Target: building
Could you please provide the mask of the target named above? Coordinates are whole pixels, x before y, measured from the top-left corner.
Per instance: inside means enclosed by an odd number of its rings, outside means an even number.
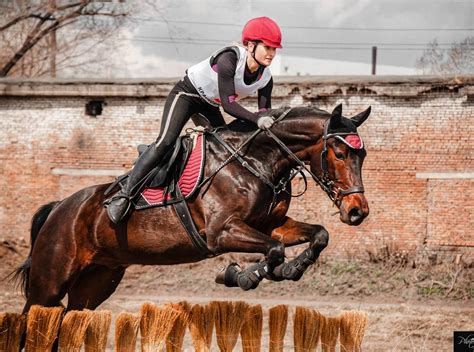
[[[330,232],[330,244],[325,253],[334,256],[366,257],[368,252],[387,250],[441,259],[459,255],[472,262],[474,253],[474,77],[368,76],[327,77],[321,76],[275,77],[274,106],[312,104],[329,111],[341,102],[345,116],[350,116],[372,105],[372,115],[360,130],[368,152],[363,171],[365,193],[370,203],[371,213],[364,223],[357,227],[349,227],[331,215],[335,211],[325,194],[313,182],[302,197],[293,200],[289,215],[299,220],[324,225]],[[40,205],[66,197],[82,187],[110,181],[130,167],[136,156],[136,144],[153,142],[158,132],[164,100],[176,79],[103,81],[89,80],[64,81],[4,79],[0,81],[0,148],[1,166],[0,223],[4,239],[27,238],[32,215]],[[86,115],[86,105],[92,102],[99,103],[104,110],[96,117]],[[246,102],[253,110],[257,103],[251,98]],[[302,187],[300,179],[294,183],[295,191]]]

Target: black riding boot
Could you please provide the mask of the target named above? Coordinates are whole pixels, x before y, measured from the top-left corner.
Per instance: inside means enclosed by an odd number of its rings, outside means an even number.
[[[126,183],[121,190],[109,199],[104,202],[107,208],[108,215],[111,221],[118,224],[124,217],[127,214],[130,207],[131,198],[133,197],[136,190],[135,188],[152,169],[161,158],[159,151],[153,143],[152,145],[143,152],[137,160],[130,174],[127,178]]]

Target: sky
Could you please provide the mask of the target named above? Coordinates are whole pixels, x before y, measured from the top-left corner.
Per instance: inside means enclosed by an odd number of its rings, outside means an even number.
[[[186,68],[206,58],[220,48],[239,40],[243,25],[251,18],[261,16],[271,17],[281,26],[283,37],[283,49],[279,50],[271,68],[274,75],[339,74],[371,74],[372,46],[377,46],[377,74],[416,74],[415,63],[428,43],[435,39],[445,48],[449,48],[452,42],[459,42],[468,36],[474,36],[474,0],[213,0],[159,0],[159,13],[138,13],[133,17],[134,26],[123,31],[120,37],[120,53],[116,56],[124,61],[121,75],[136,77],[152,76],[171,77],[182,76]]]

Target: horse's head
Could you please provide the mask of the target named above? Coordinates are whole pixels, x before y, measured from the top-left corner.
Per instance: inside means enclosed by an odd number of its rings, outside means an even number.
[[[364,195],[361,171],[366,152],[362,141],[358,134],[357,129],[368,117],[370,113],[370,108],[355,116],[348,118],[342,116],[342,105],[338,105],[333,111],[329,119],[325,122],[323,136],[316,145],[312,147],[309,155],[311,171],[322,180],[323,186],[339,208],[341,221],[350,225],[359,225],[369,213],[368,203]]]
[[[281,172],[278,185],[286,185],[285,180],[282,175],[290,169],[289,165],[293,166],[293,171],[305,168],[339,208],[341,222],[351,225],[359,225],[369,213],[368,203],[365,197],[361,173],[362,166],[366,153],[361,139],[358,134],[357,129],[370,115],[371,108],[350,118],[342,117],[342,105],[338,105],[331,114],[313,107],[282,108],[271,111],[271,115],[277,118],[277,122],[274,128],[261,135],[261,144],[259,148],[253,148],[256,159],[268,158],[269,150],[278,150],[271,163],[274,167],[273,174],[278,175],[277,169]],[[228,126],[230,132],[239,132],[240,144],[245,145],[253,138],[249,133],[255,136],[259,133],[253,125],[237,120]],[[305,167],[303,163],[310,164],[310,171]],[[293,177],[298,173],[289,173],[288,177]],[[274,148],[275,141],[279,144],[280,148]],[[280,155],[287,155],[283,159]],[[253,170],[254,175],[259,172]],[[286,182],[291,179],[286,177]]]

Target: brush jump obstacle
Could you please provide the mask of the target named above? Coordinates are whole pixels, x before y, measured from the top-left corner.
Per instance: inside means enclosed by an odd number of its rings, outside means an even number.
[[[176,303],[167,303],[159,305],[149,302],[143,303],[139,313],[121,311],[115,316],[114,332],[111,328],[111,311],[93,311],[89,310],[65,312],[64,308],[52,307],[32,306],[27,316],[13,313],[0,313],[0,351],[18,351],[20,347],[20,336],[26,331],[26,351],[88,351],[101,352],[113,349],[120,352],[149,351],[162,351],[173,352],[193,350],[199,352],[221,351],[228,352],[235,350],[250,352],[258,352],[262,350],[277,351],[286,351],[291,349],[297,352],[315,351],[320,346],[323,352],[335,352],[339,344],[339,351],[350,352],[360,352],[367,324],[367,313],[360,311],[344,311],[334,317],[327,317],[315,310],[306,307],[281,305],[264,309],[260,304],[252,305],[242,301],[212,301],[206,304],[193,304],[184,301]],[[55,341],[59,341],[58,346],[54,346]],[[189,337],[185,343],[185,334]]]
[[[361,171],[366,152],[357,129],[370,115],[370,108],[350,118],[342,116],[342,105],[338,105],[331,113],[312,107],[283,108],[271,111],[277,120],[271,130],[263,131],[245,122],[236,120],[225,128],[210,129],[199,132],[196,138],[184,138],[170,157],[165,179],[159,171],[147,177],[133,199],[134,208],[122,222],[115,224],[109,220],[103,202],[112,192],[116,192],[125,175],[112,184],[95,185],[81,190],[67,198],[42,206],[33,217],[31,231],[31,249],[28,258],[16,271],[16,276],[22,280],[26,301],[23,312],[27,313],[33,305],[51,307],[60,306],[63,298],[68,295],[66,311],[96,308],[116,290],[128,266],[133,264],[154,265],[167,265],[196,262],[228,252],[261,253],[265,255],[265,259],[244,269],[233,263],[216,276],[216,282],[245,290],[254,289],[264,279],[276,281],[300,279],[304,272],[317,258],[328,242],[328,233],[323,226],[296,221],[286,215],[292,198],[291,181],[297,174],[310,175],[329,197],[338,209],[341,221],[349,225],[359,225],[369,213],[368,203],[364,195]],[[201,145],[203,160],[202,179],[189,195],[183,195],[184,184],[177,175],[182,175],[182,164],[192,157],[193,147]],[[285,247],[296,245],[309,242],[308,247],[293,260],[285,262]],[[143,206],[150,192],[162,189],[162,201],[166,206]]]

